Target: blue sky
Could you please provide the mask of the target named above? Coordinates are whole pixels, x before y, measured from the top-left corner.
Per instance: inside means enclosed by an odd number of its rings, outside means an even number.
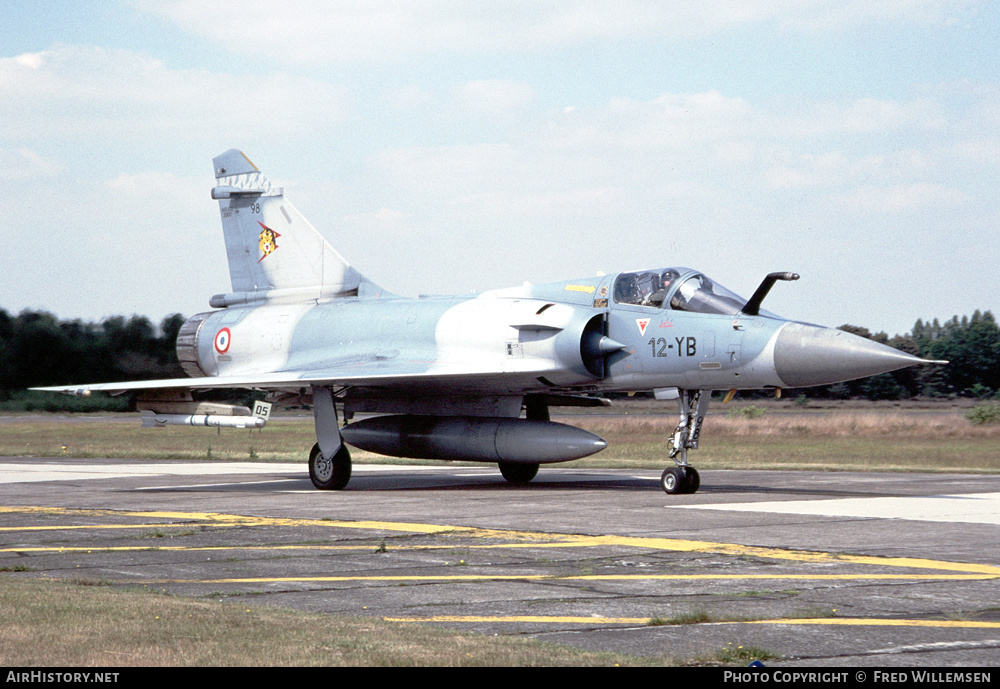
[[[997,274],[1000,162],[1000,5],[972,0],[805,0],[452,2],[407,0],[240,2],[213,0],[144,0],[65,3],[6,1],[0,9],[0,232],[2,237],[0,309],[48,309],[63,319],[142,314],[157,322],[167,314],[203,312],[211,295],[230,290],[217,206],[209,197],[212,157],[233,146],[245,152],[355,267],[398,294],[456,293],[653,266],[684,265],[699,268],[738,293],[750,294],[767,271],[796,270],[803,280],[775,287],[766,306],[784,316],[830,325],[849,323],[895,334],[908,331],[916,320],[1000,310]]]

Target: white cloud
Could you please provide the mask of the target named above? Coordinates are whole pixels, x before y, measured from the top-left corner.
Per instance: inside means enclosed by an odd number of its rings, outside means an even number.
[[[776,5],[781,4],[780,15],[776,17],[779,27],[784,30],[816,32],[847,29],[873,24],[898,23],[943,26],[951,25],[957,22],[956,16],[966,10],[970,4],[969,0],[817,0],[810,2],[778,3],[764,3]]]
[[[335,123],[343,116],[344,98],[340,88],[312,79],[281,74],[241,76],[214,73],[204,70],[171,69],[161,61],[135,52],[91,46],[58,45],[48,50],[0,59],[0,84],[4,90],[0,105],[0,137],[20,139],[37,138],[68,140],[156,137],[209,140],[223,134],[235,139],[270,130],[277,134],[298,134]]]
[[[776,257],[791,257],[817,272],[844,246],[892,242],[917,227],[931,240],[906,250],[937,254],[942,228],[950,228],[949,252],[988,244],[998,212],[991,188],[1000,144],[1000,98],[994,85],[904,86],[899,97],[871,90],[862,98],[797,95],[778,101],[710,79],[689,82],[690,93],[666,77],[590,88],[563,81],[550,93],[547,78],[560,75],[562,53],[536,70],[525,67],[532,51],[596,41],[636,40],[750,26],[799,32],[908,19],[908,11],[932,21],[931,2],[720,2],[524,3],[368,2],[256,4],[182,0],[143,6],[242,54],[311,66],[292,75],[232,67],[226,72],[180,68],[137,52],[67,44],[0,60],[0,177],[10,186],[0,227],[26,248],[1,266],[5,275],[20,276],[14,303],[21,305],[47,290],[71,303],[75,284],[91,285],[91,309],[129,296],[141,312],[203,309],[206,296],[226,289],[227,276],[215,205],[207,197],[209,156],[238,144],[273,178],[296,178],[289,195],[347,258],[391,289],[407,290],[415,265],[433,266],[429,282],[416,289],[447,292],[551,279],[650,263],[673,262],[706,267],[728,283],[749,265],[771,268]],[[447,58],[400,69],[323,70],[312,66],[343,60],[381,62],[437,53]],[[123,296],[122,275],[105,270],[113,255],[115,264],[146,267]],[[67,269],[56,279],[22,259],[30,252]],[[166,275],[182,275],[189,302],[163,288]],[[488,54],[490,63],[453,66],[462,52]],[[355,83],[356,118],[347,112],[346,89],[333,82]],[[864,257],[875,264],[894,254],[881,249]],[[155,155],[137,162],[132,154],[142,146]],[[505,62],[503,51],[519,51],[516,63]],[[940,4],[942,17],[962,4]]]
[[[594,108],[576,108],[558,113],[549,123],[545,135],[548,145],[556,148],[575,149],[589,148],[666,149],[689,150],[708,145],[720,145],[720,154],[739,157],[746,153],[724,147],[727,142],[747,139],[754,128],[755,113],[748,103],[739,98],[727,97],[716,91],[687,94],[668,93],[648,101],[640,101],[621,97],[612,99],[605,105]]]
[[[408,85],[403,87],[392,89],[386,92],[384,96],[387,103],[393,108],[397,110],[406,111],[414,110],[425,107],[432,103],[434,99],[431,94],[417,86],[413,85]]]
[[[235,0],[134,0],[134,5],[242,54],[266,52],[272,59],[294,63],[353,61],[397,61],[416,54],[530,50],[609,40],[659,39],[698,36],[735,28],[767,23],[785,31],[830,31],[888,22],[943,24],[966,8],[967,0],[775,0],[717,0],[694,3],[687,0],[585,0],[574,2],[560,0],[506,1],[456,3],[448,0],[273,0],[248,3]]]
[[[373,212],[347,215],[342,218],[343,223],[354,230],[366,233],[377,233],[382,236],[399,231],[399,228],[404,227],[408,219],[407,215],[401,211],[389,208],[381,208]]]
[[[969,196],[958,189],[952,188],[940,183],[912,183],[884,186],[863,186],[838,196],[843,209],[859,214],[872,215],[896,214],[933,209],[939,211],[950,208],[957,208],[969,202]]]
[[[678,196],[668,190],[715,189],[721,201],[729,189],[782,191],[812,189],[827,194],[868,188],[865,209],[909,207],[917,203],[955,203],[958,197],[940,190],[960,188],[962,181],[950,182],[945,173],[971,161],[990,167],[989,157],[976,152],[996,150],[996,138],[984,138],[948,122],[935,100],[891,100],[811,101],[796,111],[783,104],[755,104],[714,91],[690,94],[667,93],[647,101],[616,98],[599,107],[567,109],[546,113],[543,122],[528,114],[516,141],[492,144],[413,146],[383,150],[373,158],[374,173],[400,193],[440,201],[448,199],[518,198],[528,189],[539,199],[553,198],[553,209],[574,207],[555,199],[601,199],[602,203]],[[886,188],[884,203],[873,202],[871,189]],[[522,207],[541,208],[534,201]]]
[[[474,113],[506,117],[514,114],[530,105],[534,98],[534,93],[531,87],[527,83],[510,80],[478,80],[466,83],[459,90],[457,97],[460,107]]]
[[[524,112],[516,135],[495,143],[385,148],[370,158],[369,174],[383,184],[377,204],[389,204],[406,214],[406,224],[394,227],[393,241],[398,253],[380,261],[388,276],[406,275],[412,261],[457,266],[434,274],[425,291],[464,291],[455,285],[477,276],[471,287],[489,287],[522,280],[543,281],[592,271],[667,262],[703,267],[728,284],[753,264],[762,270],[793,269],[818,276],[831,270],[881,270],[886,282],[896,281],[906,291],[906,263],[939,255],[941,242],[981,244],[991,236],[990,221],[999,212],[983,181],[996,178],[996,162],[987,155],[999,139],[984,127],[968,131],[965,118],[946,115],[954,105],[938,98],[804,99],[798,105],[738,98],[714,90],[697,93],[666,93],[646,101],[615,97],[599,105]],[[788,295],[798,300],[788,314],[825,323],[837,302],[812,292]],[[889,306],[884,313],[867,315],[875,326],[903,330],[909,324],[891,322],[895,312]],[[858,319],[841,313],[834,323]],[[728,286],[752,291],[756,284]],[[486,248],[470,248],[471,237]],[[865,297],[852,295],[860,309]],[[904,254],[894,246],[907,241]],[[974,100],[960,111],[979,107]]]
[[[45,157],[28,148],[23,147],[15,149],[0,149],[0,179],[10,181],[52,177],[57,175],[63,171],[65,166],[57,161]]]
[[[189,314],[206,309],[208,297],[229,287],[217,210],[208,198],[205,175],[187,178],[168,173],[146,173],[103,179],[75,176],[71,167],[64,178],[12,181],[0,204],[0,235],[19,251],[0,255],[0,270],[7,278],[4,306],[46,308],[64,317],[99,319],[107,315],[141,313],[156,322],[168,313],[180,311]]]
[[[944,127],[947,121],[940,102],[931,99],[897,100],[866,98],[848,100],[811,100],[775,104],[771,107],[775,112],[769,124],[772,128],[772,134],[791,137],[818,138],[843,135],[888,134],[904,131],[911,133],[931,131]]]

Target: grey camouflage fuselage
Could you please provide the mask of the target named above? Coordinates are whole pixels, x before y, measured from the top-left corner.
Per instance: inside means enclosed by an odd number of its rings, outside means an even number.
[[[748,302],[697,271],[680,267],[639,270],[545,284],[494,290],[470,296],[404,298],[385,291],[346,262],[240,151],[231,150],[213,159],[217,184],[211,195],[219,202],[233,291],[211,297],[212,311],[192,316],[180,330],[176,351],[189,379],[49,388],[71,393],[135,390],[161,424],[179,423],[197,413],[213,417],[188,396],[172,402],[168,413],[163,391],[237,387],[266,390],[275,401],[312,402],[318,441],[310,456],[310,475],[318,488],[343,488],[350,477],[350,457],[344,442],[385,454],[497,462],[506,478],[519,483],[533,478],[539,464],[579,458],[600,450],[607,444],[593,433],[549,421],[548,408],[557,405],[591,406],[608,404],[601,395],[651,390],[658,399],[677,399],[681,417],[671,439],[675,465],[664,472],[662,483],[667,492],[694,492],[700,480],[687,461],[688,450],[696,449],[710,391],[817,386],[849,380],[923,363],[916,357],[842,331],[786,320],[759,308],[774,281],[798,279],[791,273],[770,273]],[[378,414],[340,428],[337,409],[346,421],[358,414]]]

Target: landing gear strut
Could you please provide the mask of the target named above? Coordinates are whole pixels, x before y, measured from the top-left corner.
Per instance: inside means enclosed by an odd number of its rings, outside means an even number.
[[[680,418],[670,442],[672,447],[669,457],[675,461],[676,466],[667,468],[661,476],[661,487],[669,494],[688,494],[696,492],[700,486],[700,477],[697,471],[688,464],[687,452],[691,449],[697,449],[701,426],[711,398],[711,391],[691,390],[678,390],[678,400]]]
[[[522,463],[503,461],[498,463],[499,469],[503,477],[512,484],[523,485],[534,479],[538,472],[539,464]],[[530,420],[549,421],[550,417],[548,406],[543,398],[535,396],[527,396],[525,400],[526,418]]]
[[[312,386],[312,393],[317,441],[310,453],[308,465],[310,478],[316,488],[323,490],[341,490],[346,487],[351,477],[352,466],[349,450],[343,443],[339,428],[332,392],[329,388],[321,386]]]

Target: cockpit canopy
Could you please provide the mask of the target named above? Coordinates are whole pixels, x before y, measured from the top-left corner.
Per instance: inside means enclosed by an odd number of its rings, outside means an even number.
[[[713,314],[734,315],[740,312],[748,301],[739,296],[700,273],[689,268],[675,267],[623,273],[617,277],[614,287],[614,298],[617,303],[656,308],[670,308],[676,310]]]

